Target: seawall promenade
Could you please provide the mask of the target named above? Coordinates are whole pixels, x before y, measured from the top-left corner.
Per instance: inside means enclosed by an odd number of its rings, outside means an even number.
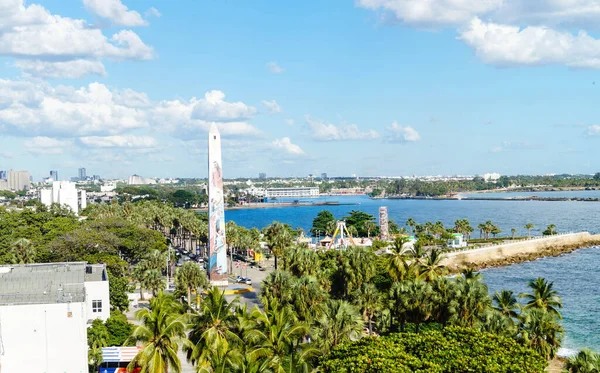
[[[446,266],[453,272],[457,272],[465,268],[481,269],[491,267],[507,265],[528,261],[547,256],[556,256],[574,251],[580,248],[592,246],[596,245],[600,245],[600,234],[592,235],[588,232],[579,232],[551,236],[534,238],[520,241],[474,249],[469,249],[448,253],[441,263]]]

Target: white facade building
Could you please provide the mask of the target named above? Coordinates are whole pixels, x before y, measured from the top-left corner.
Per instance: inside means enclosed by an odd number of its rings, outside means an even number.
[[[8,190],[18,191],[23,190],[30,190],[30,175],[28,171],[21,171],[9,170],[7,174]]]
[[[319,187],[293,187],[291,188],[266,188],[264,196],[268,198],[308,198],[319,197]]]
[[[85,262],[59,263],[0,266],[0,339],[3,350],[0,359],[2,371],[9,372],[80,373],[88,372],[87,357],[87,326],[96,315],[104,313],[104,307],[109,313],[108,292],[108,282],[104,265],[92,266],[89,271]],[[95,304],[94,300],[106,299],[106,303],[102,302],[102,312],[89,313],[88,309]],[[97,286],[98,282],[104,282],[107,286]]]
[[[116,184],[114,183],[107,183],[105,184],[100,186],[101,193],[102,192],[111,192],[115,190],[116,188]]]
[[[84,208],[87,206],[87,198],[85,190],[77,191],[75,183],[67,181],[54,181],[52,184],[52,189],[42,189],[40,192],[40,199],[43,204],[49,207],[54,203],[58,203],[60,205],[67,205],[76,214],[79,212],[79,207]]]
[[[128,185],[148,185],[157,184],[156,180],[152,179],[147,179],[138,175],[133,174],[135,175],[131,175],[128,179]]]

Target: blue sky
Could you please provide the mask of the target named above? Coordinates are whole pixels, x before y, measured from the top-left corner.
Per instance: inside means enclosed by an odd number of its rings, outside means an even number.
[[[307,174],[396,176],[441,174],[594,173],[600,150],[599,92],[600,44],[597,27],[600,16],[600,0],[347,0],[288,2],[260,1],[70,0],[7,1],[0,5],[0,169],[27,169],[39,180],[54,168],[64,178],[76,175],[78,166],[106,177],[125,177],[134,173],[149,177],[206,177],[206,130],[215,121],[223,133],[224,177],[245,177],[264,172],[271,176],[302,176]]]

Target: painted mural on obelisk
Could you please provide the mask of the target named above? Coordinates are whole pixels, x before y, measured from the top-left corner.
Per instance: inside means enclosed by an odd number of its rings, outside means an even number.
[[[221,155],[221,144],[219,131],[214,123],[210,127],[208,143],[208,187],[209,207],[208,211],[209,215],[209,263],[208,272],[210,281],[212,285],[221,286],[228,286],[227,262],[224,207],[224,200]]]

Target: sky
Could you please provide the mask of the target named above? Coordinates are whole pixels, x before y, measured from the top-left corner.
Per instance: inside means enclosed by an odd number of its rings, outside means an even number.
[[[493,172],[504,174],[596,173],[600,146],[600,0],[333,0],[329,1],[205,0],[0,0],[0,169],[28,169],[36,180],[48,176],[50,170],[58,170],[61,180],[76,175],[78,167],[110,179],[135,174],[147,177],[207,177],[207,129],[216,122],[223,139],[223,165],[224,177],[291,176],[326,173],[331,176],[472,175]]]

